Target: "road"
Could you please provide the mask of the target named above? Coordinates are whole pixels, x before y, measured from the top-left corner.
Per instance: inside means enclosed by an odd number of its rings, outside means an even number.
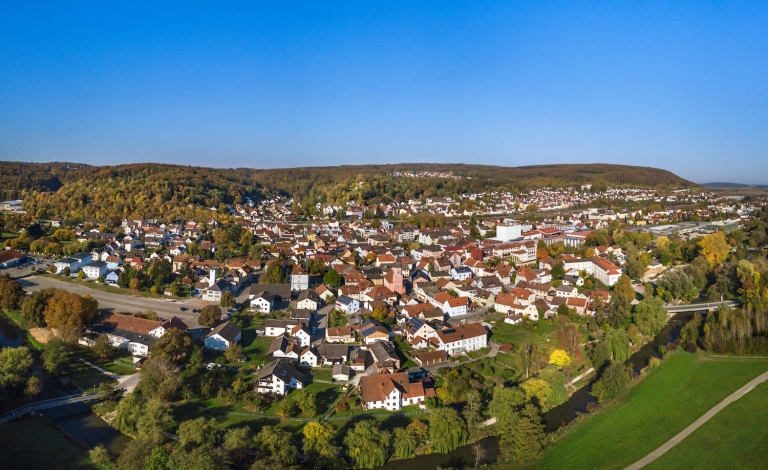
[[[629,466],[624,470],[639,470],[657,459],[672,448],[678,444],[730,404],[737,400],[755,388],[759,384],[768,380],[768,372],[765,372],[742,387],[727,397],[678,434],[642,459]]]
[[[153,310],[163,319],[168,319],[173,316],[177,316],[190,327],[198,327],[197,318],[199,314],[193,313],[191,309],[199,309],[210,303],[194,298],[183,301],[173,302],[167,302],[161,299],[144,298],[127,294],[118,294],[101,291],[77,284],[61,281],[51,277],[33,275],[19,280],[24,289],[30,292],[34,292],[47,288],[56,288],[66,290],[81,295],[87,294],[98,300],[100,309],[118,312],[135,313],[140,311]],[[186,311],[180,311],[181,306],[186,307]]]

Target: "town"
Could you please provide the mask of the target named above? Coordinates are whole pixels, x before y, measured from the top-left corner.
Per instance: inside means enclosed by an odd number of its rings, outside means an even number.
[[[441,416],[449,422],[462,422],[456,442],[467,442],[467,433],[481,435],[504,417],[498,414],[505,384],[519,381],[538,406],[537,421],[612,361],[619,365],[663,328],[670,312],[700,297],[716,306],[733,292],[705,280],[709,266],[696,267],[708,255],[721,264],[731,251],[745,250],[747,235],[727,243],[732,234],[751,233],[750,249],[765,249],[764,199],[727,196],[715,191],[596,187],[587,184],[576,187],[549,188],[520,192],[493,192],[383,204],[316,205],[310,212],[283,195],[212,210],[204,221],[109,217],[104,220],[80,220],[66,215],[40,218],[29,215],[20,200],[3,202],[5,250],[0,252],[0,266],[5,270],[3,304],[45,351],[64,347],[68,360],[44,358],[47,371],[60,379],[69,396],[99,392],[94,411],[117,420],[111,424],[140,442],[145,438],[136,424],[124,424],[126,408],[146,406],[127,398],[135,395],[172,404],[176,414],[193,412],[195,426],[209,426],[210,413],[233,411],[254,417],[317,419],[326,429],[330,422],[383,413]],[[431,423],[429,436],[413,437],[411,425],[396,432],[406,449],[395,453],[403,459],[437,446],[440,436]],[[282,437],[290,455],[263,450],[283,465],[294,464],[297,452],[289,436],[269,428]],[[320,466],[328,465],[338,451],[331,448],[311,455]],[[447,177],[422,173],[403,173],[402,178]],[[595,393],[601,404],[620,392]],[[487,399],[467,389],[483,386]],[[534,383],[552,391],[552,397],[535,390]],[[463,403],[461,416],[446,405]],[[2,415],[9,420],[24,414],[19,410]],[[479,410],[484,399],[491,413]],[[183,425],[176,432],[185,439]]]

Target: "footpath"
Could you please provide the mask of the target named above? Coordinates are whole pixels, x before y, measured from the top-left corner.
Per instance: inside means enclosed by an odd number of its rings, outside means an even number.
[[[624,470],[639,470],[657,459],[678,444],[730,404],[737,400],[751,391],[758,385],[768,380],[768,372],[765,372],[742,387],[727,397],[682,431],[658,448],[640,460],[629,466]]]

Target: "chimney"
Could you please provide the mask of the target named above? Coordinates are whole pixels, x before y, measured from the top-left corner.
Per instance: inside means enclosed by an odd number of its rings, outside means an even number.
[[[209,272],[209,286],[212,286],[216,281],[216,269],[211,269]]]

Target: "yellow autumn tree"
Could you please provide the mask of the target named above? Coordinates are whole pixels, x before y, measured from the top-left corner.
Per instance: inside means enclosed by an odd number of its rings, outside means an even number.
[[[567,352],[561,349],[555,349],[550,356],[549,363],[555,365],[559,368],[561,368],[571,363],[571,359],[567,353]]]
[[[663,249],[669,247],[670,239],[666,236],[662,235],[656,238],[656,246]]]
[[[730,247],[726,240],[723,232],[719,231],[702,237],[698,244],[701,254],[706,258],[711,268],[714,267],[724,262],[730,249]]]

